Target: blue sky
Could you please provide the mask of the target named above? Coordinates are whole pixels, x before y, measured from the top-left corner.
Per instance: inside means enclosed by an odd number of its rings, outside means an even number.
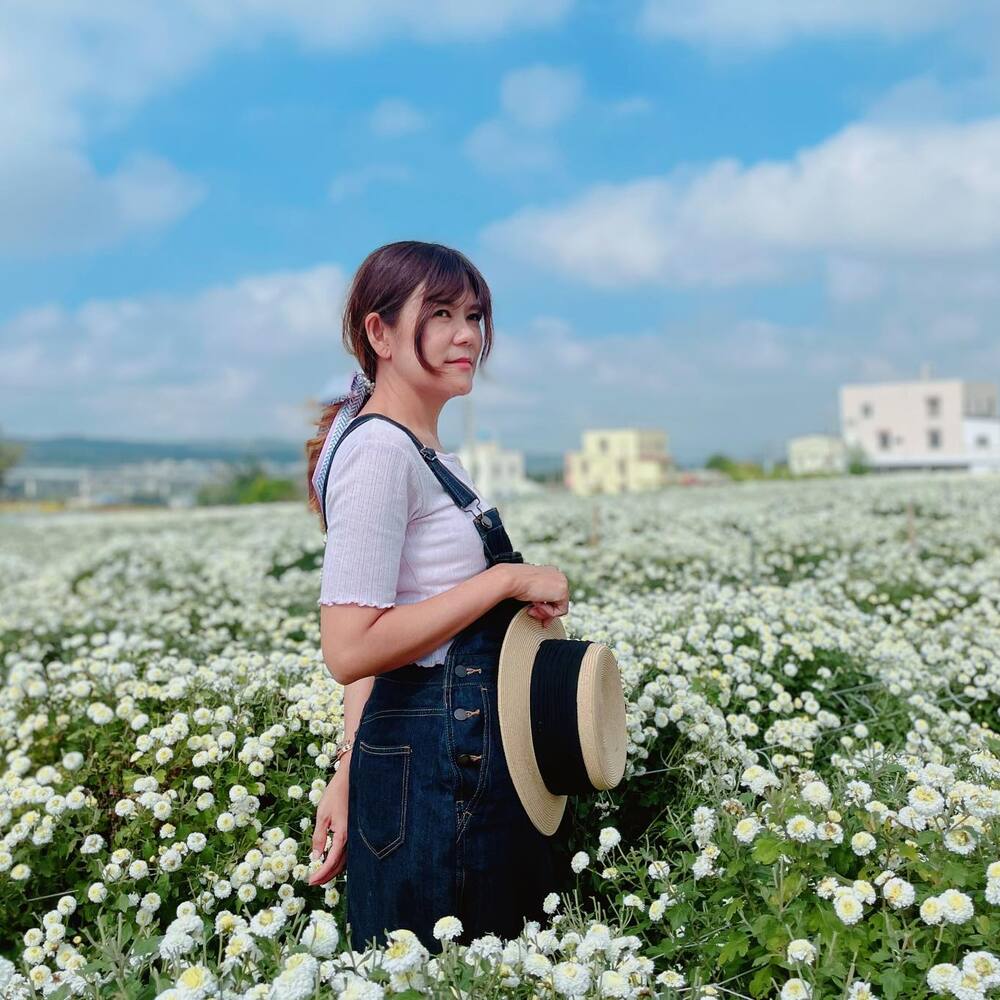
[[[675,0],[519,0],[411,5],[395,0],[350,3],[178,0],[170,4],[28,5],[7,12],[0,33],[9,99],[0,119],[0,425],[13,436],[70,433],[168,440],[251,434],[300,441],[310,433],[308,401],[339,383],[355,365],[340,348],[339,310],[350,274],[372,248],[395,239],[430,239],[460,248],[478,264],[493,289],[497,344],[473,391],[479,435],[530,451],[576,448],[585,426],[663,426],[678,461],[692,464],[716,449],[745,457],[780,458],[788,435],[837,430],[837,385],[915,376],[925,360],[937,376],[1000,380],[997,304],[1000,299],[1000,17],[982,2]],[[453,401],[442,414],[439,433],[448,448],[460,443],[461,404]]]

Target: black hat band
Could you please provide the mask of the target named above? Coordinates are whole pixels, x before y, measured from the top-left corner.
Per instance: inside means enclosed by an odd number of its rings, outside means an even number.
[[[592,792],[594,787],[588,775],[579,739],[577,704],[577,691],[582,658],[591,643],[585,640],[545,639],[539,645],[533,661],[530,689],[530,713],[533,748],[540,774],[547,789],[553,795],[571,795]]]

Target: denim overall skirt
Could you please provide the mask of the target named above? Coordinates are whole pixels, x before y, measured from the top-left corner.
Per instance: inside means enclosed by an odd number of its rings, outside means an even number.
[[[551,837],[542,833],[532,824],[513,786],[501,740],[497,703],[498,655],[509,621],[527,602],[505,598],[456,635],[443,662],[428,667],[414,662],[376,675],[357,729],[349,766],[347,854],[347,924],[352,948],[361,952],[372,943],[384,947],[388,930],[410,928],[433,955],[443,946],[431,933],[437,919],[454,915],[464,924],[457,943],[466,944],[488,932],[507,940],[521,934],[525,920],[547,920],[541,904],[548,893],[560,889]],[[524,560],[514,549],[495,506],[474,517],[489,565]],[[404,426],[379,413],[356,417],[343,434],[370,417],[386,418],[407,432],[446,492],[463,511],[479,499]]]

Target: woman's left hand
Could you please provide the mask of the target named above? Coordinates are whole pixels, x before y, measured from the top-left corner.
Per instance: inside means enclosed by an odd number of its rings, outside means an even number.
[[[547,626],[549,621],[554,617],[557,617],[555,606],[553,604],[544,602],[536,602],[531,605],[527,613],[537,619],[543,626]]]

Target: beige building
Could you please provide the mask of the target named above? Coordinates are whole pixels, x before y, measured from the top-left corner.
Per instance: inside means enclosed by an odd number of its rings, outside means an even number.
[[[787,453],[789,472],[794,476],[821,473],[844,473],[847,468],[847,452],[843,439],[832,435],[815,434],[798,436],[789,440],[787,447]]]
[[[477,441],[463,446],[457,454],[479,492],[491,503],[496,503],[506,497],[540,492],[544,487],[526,477],[524,455],[521,451],[503,449],[494,441]]]
[[[966,468],[973,472],[1000,468],[1000,424],[997,386],[993,383],[955,379],[930,379],[925,368],[922,379],[911,381],[843,385],[840,390],[840,411],[842,434],[848,447],[861,448],[872,467],[886,469],[919,468]]]
[[[666,485],[672,464],[668,449],[668,434],[664,430],[623,428],[619,429],[589,430],[582,432],[582,450],[567,453],[564,460],[564,481],[568,490],[580,495],[603,493],[610,494],[658,489]]]

